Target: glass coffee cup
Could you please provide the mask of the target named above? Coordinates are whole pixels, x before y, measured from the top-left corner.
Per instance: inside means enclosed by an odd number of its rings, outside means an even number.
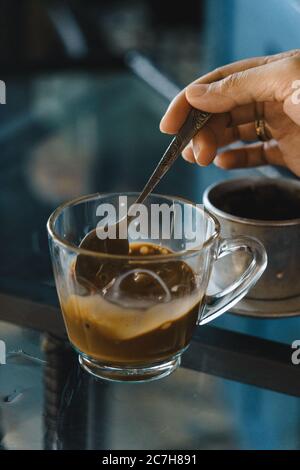
[[[91,236],[103,236],[104,228],[112,227],[132,207],[137,197],[134,193],[118,194],[95,194],[76,199],[60,206],[50,217],[47,225],[56,286],[69,339],[79,355],[79,362],[85,370],[102,379],[134,382],[152,380],[168,375],[179,366],[181,356],[188,346],[197,325],[203,325],[222,314],[238,302],[258,280],[266,267],[267,260],[264,246],[253,238],[221,239],[218,220],[201,206],[180,198],[155,195],[149,196],[131,219],[125,234],[129,242],[129,253],[114,254],[96,251],[86,247],[82,241]],[[206,296],[207,288],[213,264],[219,257],[245,250],[250,256],[250,261],[243,274],[222,292],[212,296]]]

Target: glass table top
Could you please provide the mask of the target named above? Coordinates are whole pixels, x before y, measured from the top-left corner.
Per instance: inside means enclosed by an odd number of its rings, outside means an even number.
[[[32,330],[0,322],[1,334],[7,345],[7,363],[0,366],[0,440],[2,449],[182,449],[296,449],[300,447],[299,424],[299,399],[294,397],[223,379],[182,367],[166,378],[146,384],[122,384],[99,381],[82,370],[79,365],[76,355],[67,342],[49,334],[41,334]]]

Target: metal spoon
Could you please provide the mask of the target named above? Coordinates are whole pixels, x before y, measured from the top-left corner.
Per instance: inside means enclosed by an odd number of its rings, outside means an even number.
[[[212,114],[199,110],[193,108],[189,114],[186,120],[176,136],[174,137],[154,171],[150,177],[136,201],[136,203],[143,203],[147,197],[154,189],[176,160],[183,150],[189,143],[191,140],[206,123],[210,118]]]
[[[190,141],[207,122],[210,118],[212,114],[199,110],[193,108],[189,114],[185,122],[177,134],[173,139],[137,199],[134,203],[143,203],[147,197],[154,189],[173,164]],[[128,238],[119,238],[118,235],[120,232],[120,225],[126,221],[127,227],[134,217],[127,215],[127,218],[123,219],[116,224],[116,238],[107,238],[104,240],[98,238],[95,230],[86,235],[81,242],[80,247],[94,251],[113,254],[126,255],[129,253],[129,243]],[[93,271],[97,268],[96,263],[92,263],[90,259],[83,255],[78,255],[75,270],[77,278],[91,279],[95,273]],[[95,264],[93,269],[91,264]]]

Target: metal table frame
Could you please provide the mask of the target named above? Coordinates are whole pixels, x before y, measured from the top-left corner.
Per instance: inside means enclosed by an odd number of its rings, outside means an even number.
[[[227,330],[210,326],[204,326],[198,328],[193,338],[191,345],[183,356],[182,366],[189,369],[277,392],[300,397],[300,368],[292,363],[291,358],[293,350],[289,345]],[[16,325],[51,334],[60,338],[66,338],[66,333],[61,313],[57,307],[43,304],[22,298],[4,294],[0,294],[0,320],[12,323]]]

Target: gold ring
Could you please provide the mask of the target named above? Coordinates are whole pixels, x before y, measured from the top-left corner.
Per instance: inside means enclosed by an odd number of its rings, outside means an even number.
[[[256,134],[259,140],[263,142],[269,141],[271,138],[268,133],[264,119],[259,119],[255,120],[255,128]]]

